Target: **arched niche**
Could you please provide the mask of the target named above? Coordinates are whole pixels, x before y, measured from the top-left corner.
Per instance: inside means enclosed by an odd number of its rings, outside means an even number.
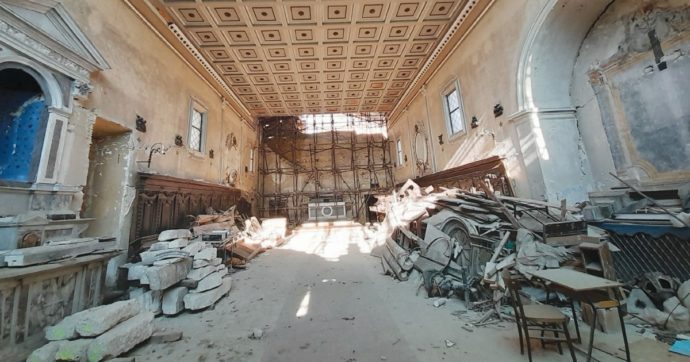
[[[529,32],[522,49],[518,69],[517,86],[518,104],[521,111],[563,111],[572,110],[573,106],[570,94],[570,80],[580,47],[587,34],[598,18],[613,1],[609,0],[548,0]]]
[[[609,188],[615,181],[608,173],[615,172],[621,177],[643,185],[668,187],[686,181],[690,174],[690,167],[686,161],[690,154],[686,139],[690,131],[687,121],[690,117],[686,85],[690,78],[690,8],[684,0],[548,0],[531,29],[523,46],[517,77],[518,101],[522,116],[529,124],[529,135],[537,139],[539,167],[545,181],[546,194],[560,193],[558,184],[547,185],[549,181],[575,179],[589,184],[589,190]],[[558,165],[569,165],[571,172]]]
[[[58,83],[52,74],[40,66],[22,58],[1,58],[0,66],[0,136],[0,180],[6,182],[15,182],[27,184],[53,182],[57,179],[61,160],[64,136],[68,120],[69,108],[65,107],[63,93]]]
[[[515,124],[515,139],[522,155],[523,167],[527,176],[527,188],[533,197],[552,201],[566,199],[570,202],[586,200],[594,184],[588,158],[583,146],[576,112],[570,93],[572,73],[580,47],[591,27],[612,1],[608,0],[547,0],[527,34],[521,51],[517,75],[517,100],[519,111],[512,119]]]

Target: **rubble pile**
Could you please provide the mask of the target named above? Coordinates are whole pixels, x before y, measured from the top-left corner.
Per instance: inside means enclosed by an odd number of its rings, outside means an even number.
[[[434,192],[433,187],[422,189],[409,179],[400,190],[373,207],[377,209],[385,208],[387,212],[378,235],[378,246],[372,253],[381,258],[384,272],[392,275],[401,280],[407,280],[410,274],[416,272],[421,274],[424,286],[429,296],[447,296],[454,293],[469,302],[487,298],[495,285],[503,286],[499,271],[507,267],[514,267],[527,276],[530,271],[556,267],[572,261],[574,250],[566,249],[562,239],[549,243],[551,235],[543,231],[555,225],[567,229],[580,222],[576,209],[568,208],[564,205],[551,205],[539,201],[497,196],[487,189],[483,193],[462,191],[458,189],[446,189]]]
[[[175,315],[186,309],[197,310],[209,307],[229,292],[231,285],[231,278],[227,275],[228,271],[214,246],[198,237],[194,238],[191,232],[185,228],[175,230],[167,230],[159,234],[158,242],[152,244],[149,250],[140,253],[141,262],[123,265],[127,272],[127,279],[133,285],[129,290],[129,297],[138,300],[145,309],[155,314]]]
[[[636,287],[631,290],[627,298],[628,312],[638,318],[632,322],[643,322],[664,330],[675,332],[685,332],[690,331],[690,279],[681,284],[677,279],[656,272],[645,274]]]

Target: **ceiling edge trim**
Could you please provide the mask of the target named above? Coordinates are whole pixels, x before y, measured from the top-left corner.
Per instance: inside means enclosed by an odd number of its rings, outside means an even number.
[[[478,0],[474,1],[470,0],[467,3],[434,51],[425,64],[401,98],[401,100],[388,115],[389,122],[389,127],[392,127],[400,117],[403,111],[416,97],[419,90],[438,70],[449,58],[449,57],[459,45],[474,28],[491,6],[497,0]],[[460,29],[470,17],[470,15],[473,9],[482,8],[475,19],[470,19],[473,23],[462,33],[457,33]],[[445,55],[441,57],[438,56],[445,51]]]
[[[239,100],[226,84],[218,79],[219,75],[214,70],[209,71],[210,64],[202,57],[203,61],[193,53],[199,54],[197,49],[192,46],[193,52],[180,38],[181,35],[189,45],[189,41],[174,24],[166,24],[163,19],[158,18],[145,0],[123,0],[134,12],[156,35],[175,54],[198,76],[225,101],[228,103],[230,109],[237,113],[240,119],[252,129],[256,130],[257,127],[256,122],[249,111]],[[188,52],[188,57],[182,51],[174,46],[171,39],[168,39],[163,32],[163,29],[167,30],[172,39],[176,39]],[[196,68],[191,62],[196,61],[207,73],[214,81],[215,85]],[[147,14],[141,11],[142,7],[152,13]],[[177,28],[177,32],[172,29],[172,25]],[[156,23],[150,18],[154,17],[157,21]]]

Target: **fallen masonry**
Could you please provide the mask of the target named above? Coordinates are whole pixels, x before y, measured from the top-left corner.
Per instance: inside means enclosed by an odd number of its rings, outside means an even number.
[[[212,305],[229,292],[231,288],[231,277],[227,277],[222,279],[222,284],[217,288],[201,293],[190,293],[184,296],[184,300],[185,308],[191,310],[198,310],[206,308]]]

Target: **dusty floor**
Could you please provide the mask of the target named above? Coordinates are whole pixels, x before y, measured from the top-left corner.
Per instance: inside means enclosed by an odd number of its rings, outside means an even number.
[[[197,313],[185,313],[172,318],[157,318],[158,328],[182,329],[185,337],[180,341],[167,344],[146,344],[129,353],[139,361],[473,361],[506,361],[527,360],[527,356],[520,356],[517,334],[512,323],[506,322],[482,328],[468,328],[461,317],[465,306],[456,299],[439,308],[432,307],[433,300],[415,295],[416,285],[412,282],[397,282],[381,273],[379,259],[369,256],[370,246],[369,230],[361,226],[337,225],[329,228],[302,227],[283,248],[269,251],[254,260],[247,270],[233,274],[233,290],[212,309]],[[553,349],[545,350],[535,347],[534,361],[570,361],[568,354],[561,356]],[[253,328],[262,328],[266,333],[259,341],[248,338]],[[446,339],[456,344],[450,347],[446,346]]]

